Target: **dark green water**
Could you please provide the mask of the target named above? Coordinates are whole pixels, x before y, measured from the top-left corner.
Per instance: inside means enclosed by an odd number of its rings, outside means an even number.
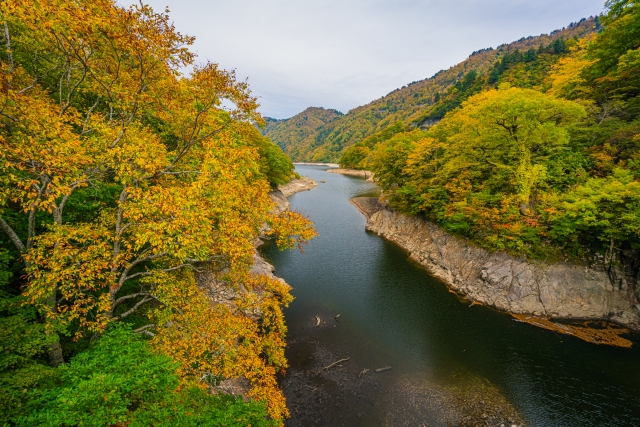
[[[309,216],[320,234],[302,253],[280,252],[268,244],[263,250],[266,258],[276,266],[276,274],[293,286],[294,301],[285,312],[292,342],[312,333],[337,355],[351,357],[345,368],[350,376],[361,369],[392,365],[392,371],[376,375],[377,387],[372,387],[365,403],[355,403],[325,409],[332,414],[323,425],[330,425],[337,419],[351,419],[343,425],[403,425],[390,420],[404,419],[390,415],[399,402],[414,401],[405,425],[447,425],[440,414],[465,398],[450,399],[472,389],[487,397],[487,406],[493,405],[495,396],[503,397],[529,426],[640,426],[640,343],[632,350],[598,346],[513,321],[508,315],[480,306],[471,307],[446,290],[446,286],[411,261],[401,249],[364,230],[365,219],[348,199],[375,190],[375,186],[360,179],[326,173],[326,167],[300,165],[297,171],[318,181],[327,180],[312,191],[295,194],[289,199],[293,208]],[[340,321],[322,328],[310,328],[314,314],[330,321],[337,313]],[[368,405],[369,410],[356,420],[352,414]],[[298,363],[294,356],[291,369]]]

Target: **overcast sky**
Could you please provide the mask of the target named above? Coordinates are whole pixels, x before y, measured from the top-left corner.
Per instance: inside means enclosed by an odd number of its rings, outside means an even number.
[[[552,32],[580,19],[603,12],[604,0],[143,0],[160,12],[168,5],[171,17],[179,31],[196,37],[194,49],[201,59],[219,63],[223,68],[236,70],[239,77],[248,79],[254,95],[259,96],[262,115],[277,118],[288,118],[310,106],[334,108],[346,113],[349,109],[365,104],[413,81],[421,80],[462,61],[473,51],[513,41],[525,36]]]

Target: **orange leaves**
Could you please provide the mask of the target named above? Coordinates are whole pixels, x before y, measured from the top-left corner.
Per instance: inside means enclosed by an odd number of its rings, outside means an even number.
[[[219,378],[244,376],[253,383],[252,397],[268,400],[272,417],[280,418],[288,413],[275,379],[275,371],[286,367],[284,352],[286,328],[280,306],[291,301],[288,286],[274,279],[249,274],[255,249],[253,243],[265,223],[270,223],[281,247],[300,246],[316,234],[310,222],[295,212],[269,218],[272,205],[253,126],[262,121],[247,84],[214,64],[196,65],[186,78],[177,72],[196,57],[187,50],[193,39],[176,32],[166,14],[156,14],[146,5],[120,7],[114,1],[8,0],[0,3],[0,12],[11,33],[11,51],[5,50],[6,61],[0,65],[0,212],[13,209],[12,221],[3,222],[17,247],[23,252],[28,274],[25,297],[44,312],[49,329],[78,336],[103,329],[108,323],[142,311],[158,325],[154,345],[181,363],[180,374],[200,381],[205,374]],[[216,305],[197,285],[192,271],[214,267],[225,272],[225,287],[237,290],[234,305]]]
[[[291,249],[297,246],[300,251],[303,251],[303,245],[317,235],[312,223],[300,214],[296,212],[286,211],[279,215],[269,217],[268,222],[271,229],[270,234],[277,236],[277,244],[280,249]]]
[[[286,331],[280,304],[291,300],[288,287],[278,280],[262,276],[246,278],[243,285],[244,291],[237,288],[236,297],[238,302],[233,305],[212,305],[202,290],[197,289],[187,274],[180,274],[158,288],[158,296],[167,308],[156,312],[156,320],[159,326],[158,333],[151,343],[160,351],[180,362],[180,372],[187,382],[194,379],[200,381],[206,378],[247,378],[252,384],[251,397],[268,402],[270,414],[276,419],[280,419],[288,414],[283,396],[277,385],[275,377],[276,370],[287,367],[284,355],[284,335]],[[263,316],[260,324],[252,317],[256,310]],[[176,281],[182,284],[175,288]]]
[[[548,92],[552,95],[566,97],[572,99],[585,94],[589,89],[584,85],[585,80],[582,76],[585,69],[592,65],[595,61],[588,59],[588,53],[587,49],[594,36],[588,36],[579,40],[575,46],[571,48],[571,54],[560,59],[553,69],[548,78],[548,82],[551,86]]]
[[[79,329],[75,335],[80,335],[86,331],[94,332],[103,329],[108,321],[104,314],[110,307],[110,302],[105,291],[109,289],[112,279],[111,270],[114,265],[114,261],[111,255],[112,248],[107,228],[96,224],[81,226],[54,226],[51,231],[38,237],[34,248],[28,252],[25,258],[28,264],[29,281],[24,295],[30,303],[40,307],[46,314],[49,321],[64,331],[73,322],[79,322]],[[50,299],[53,292],[59,293],[62,300],[55,310],[51,309]]]
[[[34,88],[27,94],[17,94],[13,90],[0,94],[0,103],[4,104],[5,124],[11,131],[4,134],[0,141],[0,169],[7,180],[4,184],[7,192],[5,197],[21,204],[25,211],[30,210],[34,201],[42,209],[51,211],[55,199],[70,192],[70,186],[79,185],[83,180],[85,168],[92,163],[92,147],[85,145],[72,127],[77,124],[77,114],[73,112],[62,118],[58,114],[57,107],[42,89]],[[46,180],[41,179],[46,176]]]

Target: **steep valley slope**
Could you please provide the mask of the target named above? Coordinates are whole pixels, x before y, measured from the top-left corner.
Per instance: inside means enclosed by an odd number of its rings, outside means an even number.
[[[440,120],[445,113],[454,109],[470,96],[487,88],[506,83],[525,88],[540,88],[544,86],[546,75],[560,58],[567,53],[576,40],[600,29],[598,19],[593,17],[571,24],[565,28],[535,37],[524,37],[515,42],[474,52],[464,61],[448,69],[436,73],[433,77],[411,83],[363,106],[355,108],[344,115],[335,110],[311,107],[291,118],[284,120],[267,119],[267,125],[263,133],[280,146],[295,162],[338,162],[343,150],[375,134],[400,124],[402,128],[419,127],[426,128]]]

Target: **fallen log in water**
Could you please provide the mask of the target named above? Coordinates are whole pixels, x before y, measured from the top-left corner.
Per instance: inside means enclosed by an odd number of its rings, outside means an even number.
[[[393,368],[391,366],[387,366],[385,367],[379,368],[374,370],[374,372],[378,373],[390,370]]]
[[[339,363],[345,362],[350,360],[350,356],[349,358],[339,360],[325,367],[324,367],[318,371],[317,375],[319,375],[323,370],[327,370],[335,366],[341,364]]]

